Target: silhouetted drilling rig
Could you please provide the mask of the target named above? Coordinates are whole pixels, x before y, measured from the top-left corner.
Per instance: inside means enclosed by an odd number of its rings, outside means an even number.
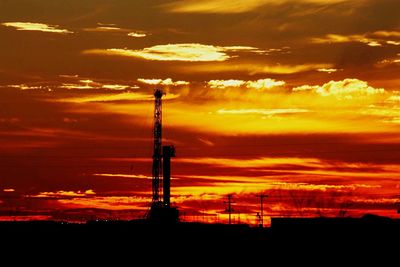
[[[175,156],[175,150],[174,146],[162,146],[162,98],[165,93],[160,89],[156,89],[154,92],[155,102],[154,115],[153,138],[154,145],[153,146],[152,184],[152,201],[150,211],[148,215],[149,220],[157,222],[169,222],[171,223],[179,221],[179,213],[177,208],[171,207],[170,195],[171,177],[171,158]]]

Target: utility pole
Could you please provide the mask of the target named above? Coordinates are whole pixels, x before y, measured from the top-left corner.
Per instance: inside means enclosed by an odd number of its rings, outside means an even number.
[[[233,195],[231,194],[230,194],[228,196],[227,195],[228,201],[223,202],[227,204],[228,204],[228,208],[224,211],[228,212],[229,216],[229,226],[231,223],[231,213],[233,212],[232,205],[232,204],[236,202],[232,202]]]
[[[261,222],[260,227],[263,228],[264,222],[263,224],[264,220],[263,207],[264,198],[266,198],[269,196],[265,194],[259,194],[261,195],[256,195],[256,197],[260,198],[260,212]]]

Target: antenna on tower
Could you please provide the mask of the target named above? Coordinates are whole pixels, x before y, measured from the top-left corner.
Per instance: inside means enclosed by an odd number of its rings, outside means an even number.
[[[260,214],[257,216],[261,216],[259,218],[260,222],[259,224],[260,228],[263,228],[264,224],[264,220],[263,207],[264,198],[266,198],[269,196],[265,194],[259,194],[261,195],[256,195],[256,197],[260,198]]]
[[[227,194],[228,201],[224,201],[224,203],[228,204],[228,208],[224,211],[228,212],[229,216],[229,226],[231,223],[231,213],[234,211],[232,207],[232,204],[236,202],[233,202],[232,200],[233,196],[234,195],[230,194],[228,196]]]

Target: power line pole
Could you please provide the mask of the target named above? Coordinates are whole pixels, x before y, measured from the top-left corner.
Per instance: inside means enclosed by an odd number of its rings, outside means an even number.
[[[269,196],[265,194],[259,194],[261,195],[256,195],[256,197],[260,198],[260,212],[261,222],[260,227],[263,228],[264,222],[263,206],[264,198],[266,198]]]
[[[224,201],[224,203],[228,204],[228,208],[225,211],[229,213],[229,226],[231,223],[231,213],[233,212],[232,205],[232,204],[236,202],[232,202],[232,198],[233,198],[232,194],[230,194],[227,196],[228,200],[229,201]]]

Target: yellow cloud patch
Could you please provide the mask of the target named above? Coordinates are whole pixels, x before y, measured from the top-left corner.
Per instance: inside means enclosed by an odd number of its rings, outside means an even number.
[[[102,94],[90,96],[81,97],[67,98],[61,99],[60,102],[85,103],[94,102],[99,102],[122,101],[152,101],[154,98],[154,96],[149,94],[140,93],[132,92],[123,92],[125,93],[111,94]],[[164,99],[166,100],[170,99],[174,99],[179,97],[179,95],[172,94],[168,94]]]
[[[93,174],[93,176],[108,177],[128,178],[141,179],[146,179],[150,180],[153,178],[150,176],[142,175],[124,174],[111,174],[103,173],[101,174]]]
[[[323,72],[331,74],[332,73],[339,71],[338,69],[332,68],[326,69],[328,68],[323,68],[316,70],[319,72]]]
[[[72,197],[82,197],[94,195],[96,194],[93,190],[89,189],[91,190],[81,191],[76,191],[78,192],[72,191],[65,191],[49,192],[42,192],[36,195],[33,195],[29,197],[48,198],[53,198]]]
[[[60,29],[58,25],[50,25],[41,23],[21,22],[5,22],[7,23],[2,23],[2,25],[15,28],[19,31],[37,31],[53,33],[57,33],[66,34],[72,33],[74,32],[64,29]]]
[[[138,38],[142,38],[147,36],[147,34],[143,32],[131,32],[127,34],[129,35],[127,36]]]
[[[15,189],[11,188],[5,188],[7,189],[2,189],[4,190],[2,191],[7,193],[8,191],[8,193],[13,192],[15,192]]]
[[[211,80],[208,82],[208,86],[211,88],[220,88],[235,87],[239,87],[245,84],[246,82],[242,80],[237,80],[232,79],[228,80]]]
[[[274,87],[278,87],[283,86],[286,84],[284,81],[275,81],[277,80],[266,78],[268,79],[260,79],[256,81],[249,81],[246,83],[247,88],[262,89],[270,89]]]
[[[146,79],[140,78],[136,80],[140,81],[139,82],[151,85],[161,85],[172,86],[176,86],[189,85],[190,83],[191,82],[183,81],[174,81],[170,78],[164,79]]]
[[[262,6],[268,4],[280,4],[293,1],[294,0],[245,0],[247,1],[239,0],[188,0],[184,1],[178,1],[171,4],[162,5],[167,11],[177,13],[241,13],[253,11]],[[300,2],[311,3],[329,4],[333,3],[342,2],[345,0],[300,0]]]
[[[373,95],[382,94],[386,91],[382,88],[376,88],[369,86],[367,82],[356,79],[347,79],[340,81],[331,81],[321,86],[315,86],[305,85],[291,89],[295,92],[306,91],[313,91],[323,96],[337,96],[345,98],[351,98],[354,96],[368,96]]]
[[[234,63],[236,64],[222,62],[220,63],[208,64],[204,64],[192,66],[188,66],[177,68],[178,71],[185,73],[189,73],[196,72],[203,73],[226,72],[230,72],[247,73],[251,75],[260,74],[291,74],[304,72],[311,71],[315,71],[319,69],[330,69],[334,67],[332,64],[311,64],[289,65],[282,65],[280,64],[272,65],[256,63]]]
[[[216,112],[219,114],[245,114],[243,115],[250,114],[258,114],[271,116],[274,115],[285,115],[290,114],[305,113],[310,112],[309,110],[305,109],[296,109],[293,108],[289,109],[235,109],[237,110],[231,109],[221,109]]]
[[[395,40],[400,38],[400,32],[394,31],[388,32],[390,31],[376,31],[376,32],[361,34],[348,35],[332,34],[328,34],[323,37],[312,38],[310,42],[319,44],[332,43],[341,43],[356,42],[363,43],[369,46],[374,47],[379,47],[385,44],[392,45],[400,45],[400,42],[397,40]]]
[[[91,54],[108,55],[132,57],[155,61],[181,61],[196,62],[219,61],[226,61],[232,57],[226,53],[229,52],[252,52],[257,53],[261,50],[257,48],[244,46],[230,46],[224,47],[194,43],[186,43],[184,44],[176,44],[158,45],[138,50],[122,49],[115,48],[107,49],[99,49],[87,50],[82,53],[87,54]]]
[[[278,87],[286,85],[284,81],[277,81],[273,79],[268,78],[266,79],[261,79],[254,81],[234,80],[235,79],[225,80],[210,80],[207,85],[211,88],[220,88],[218,89],[233,87],[240,87],[244,85],[248,88],[255,89],[270,89],[274,87]]]

